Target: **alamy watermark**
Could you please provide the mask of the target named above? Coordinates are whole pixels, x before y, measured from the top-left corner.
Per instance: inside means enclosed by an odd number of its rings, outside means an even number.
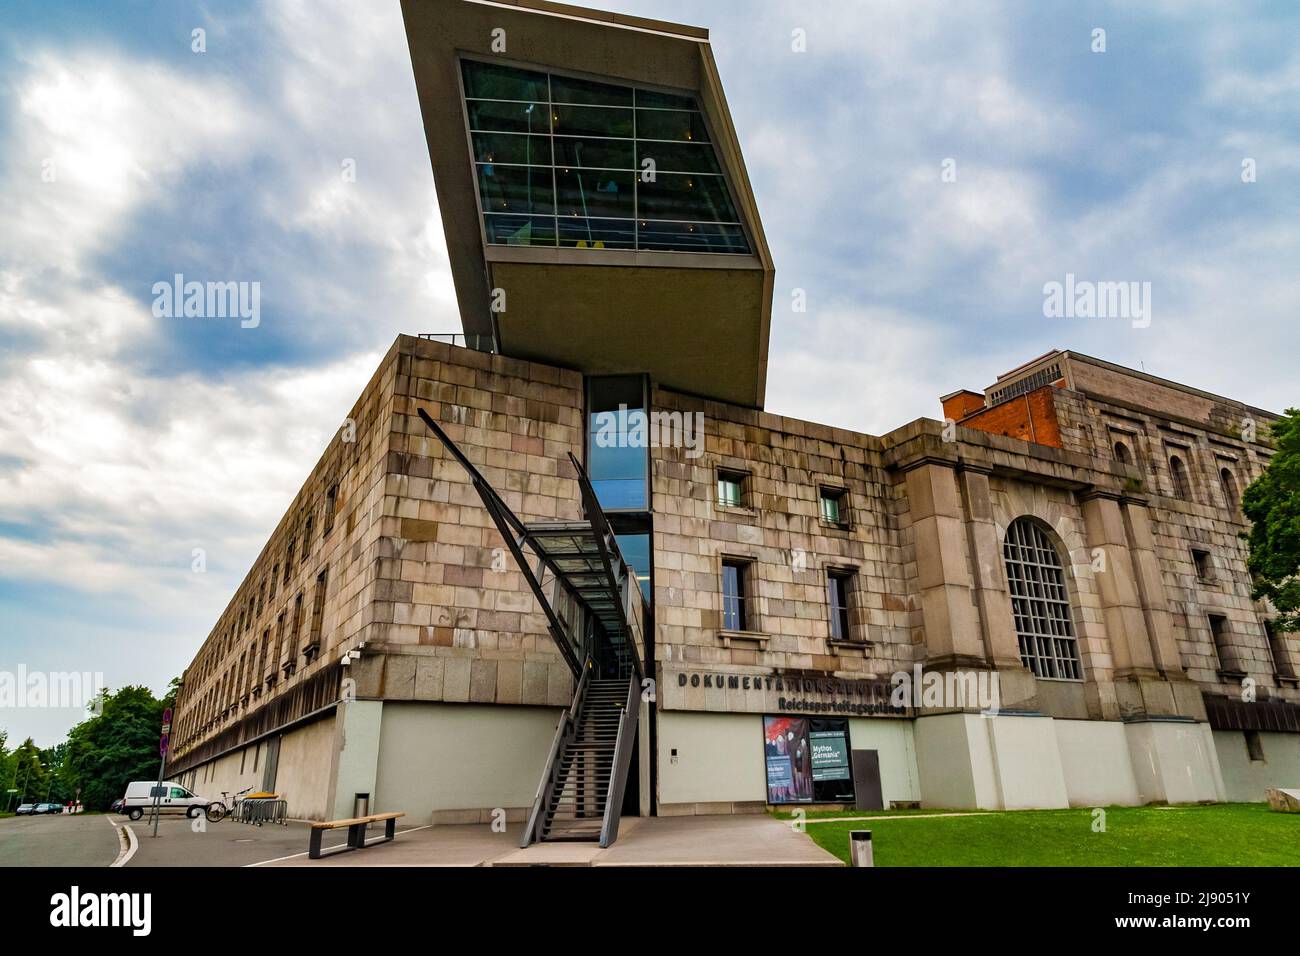
[[[976,671],[924,672],[921,664],[916,664],[912,671],[896,671],[890,678],[892,688],[890,701],[892,706],[899,708],[956,709],[978,708],[982,716],[993,717],[1000,713],[1000,681],[997,671]]]
[[[104,674],[100,672],[60,672],[28,671],[25,665],[20,664],[17,671],[0,671],[0,709],[19,708],[43,709],[48,708],[96,708],[102,698],[102,692],[105,688]]]
[[[1133,328],[1145,329],[1151,325],[1152,313],[1152,282],[1079,280],[1073,273],[1067,273],[1063,282],[1050,281],[1043,286],[1043,315],[1048,318],[1089,318],[1118,319],[1131,321]]]
[[[624,405],[616,411],[601,412],[594,415],[593,427],[595,446],[602,449],[621,448],[684,449],[688,459],[698,459],[704,454],[704,418],[701,412],[656,411],[648,413],[639,409],[630,409]]]
[[[153,295],[152,314],[157,318],[239,318],[241,327],[247,329],[257,328],[260,324],[261,287],[259,281],[186,281],[183,274],[176,272],[171,282],[161,281],[154,283],[151,290]]]

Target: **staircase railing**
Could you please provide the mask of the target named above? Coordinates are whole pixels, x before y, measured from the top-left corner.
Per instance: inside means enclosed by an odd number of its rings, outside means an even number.
[[[592,659],[588,654],[583,666],[570,707],[561,714],[553,742],[545,764],[539,787],[519,844],[522,849],[541,839],[541,833],[559,770],[559,762],[567,742],[575,736],[577,719],[581,711],[594,666]]]
[[[606,800],[599,845],[603,848],[611,846],[617,839],[626,784],[635,742],[638,721],[640,700],[640,679],[634,672],[628,682],[628,692],[625,705],[620,718],[608,794]]]

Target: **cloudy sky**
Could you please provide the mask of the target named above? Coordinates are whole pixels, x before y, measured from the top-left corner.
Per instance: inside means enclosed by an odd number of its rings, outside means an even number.
[[[460,327],[397,0],[224,2],[6,2],[0,15],[0,671],[101,671],[108,686],[143,682],[160,691],[188,662],[394,336]],[[1069,347],[1271,408],[1300,404],[1300,209],[1300,9],[1291,4],[950,2],[833,0],[604,0],[603,7],[709,27],[778,270],[768,397],[772,411],[878,433],[938,412],[937,396],[960,387],[984,388],[1000,373],[1053,347]],[[174,276],[261,282],[261,325],[153,316],[153,284]],[[1066,277],[1152,283],[1152,322],[1043,318],[1043,285]],[[0,709],[0,728],[52,745],[79,715],[75,710]],[[789,310],[794,288],[808,294],[807,314]],[[205,550],[207,572],[192,571],[194,548]],[[1092,52],[1094,29],[1105,29],[1105,53]],[[793,30],[806,31],[806,52],[793,50]],[[194,29],[205,30],[206,51],[192,50]]]

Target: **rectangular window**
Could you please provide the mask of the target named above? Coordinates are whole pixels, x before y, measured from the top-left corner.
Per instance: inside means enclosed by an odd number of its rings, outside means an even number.
[[[819,494],[819,511],[821,519],[825,523],[841,527],[847,526],[848,520],[847,495],[842,489],[822,488]]]
[[[745,481],[746,477],[743,473],[719,470],[717,484],[718,492],[718,503],[723,506],[739,508],[745,504]]]
[[[828,573],[827,584],[831,639],[837,641],[849,641],[855,639],[851,627],[849,610],[854,574],[848,571],[834,570]]]
[[[1205,582],[1210,582],[1213,578],[1213,574],[1211,569],[1209,552],[1203,550],[1193,549],[1191,552],[1198,581]]]
[[[735,559],[724,559],[722,567],[722,595],[723,599],[722,618],[722,626],[724,630],[742,632],[749,630],[750,624],[747,605],[747,582],[748,562]]]

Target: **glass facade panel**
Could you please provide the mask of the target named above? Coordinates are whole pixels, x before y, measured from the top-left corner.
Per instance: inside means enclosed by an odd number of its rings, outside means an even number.
[[[535,217],[515,215],[490,215],[484,215],[485,229],[490,243],[500,245],[525,246],[556,246],[556,220],[552,217]]]
[[[558,213],[562,220],[567,217],[594,218],[611,218],[633,220],[635,205],[635,173],[601,170],[557,169],[555,173],[556,181]]]
[[[546,101],[549,97],[547,75],[492,63],[477,63],[474,70],[465,72],[464,79],[467,99],[513,100],[520,101]]]
[[[642,589],[644,595],[649,596],[650,566],[650,534],[621,534],[616,536],[623,558],[632,569]]]
[[[577,248],[748,254],[751,250],[698,103],[693,97],[466,60],[462,64],[485,232],[490,245],[562,245]],[[653,181],[640,181],[642,168],[653,169]]]
[[[614,511],[648,511],[649,448],[645,440],[647,434],[644,425],[644,379],[640,376],[593,378],[589,382],[588,473],[597,497],[604,509]]]
[[[709,136],[700,113],[694,111],[672,110],[673,111],[638,109],[636,113],[637,137],[642,140],[658,140],[686,142],[709,143]]]
[[[721,176],[659,173],[652,182],[640,182],[639,208],[643,217],[676,222],[735,222],[737,217]]]
[[[485,101],[469,101],[468,106],[470,129],[476,131],[492,131],[550,135],[550,112],[546,103],[528,103]]]
[[[633,92],[631,88],[581,79],[556,75],[551,77],[551,93],[553,102],[559,104],[571,104],[628,107],[633,106]]]
[[[678,223],[641,220],[638,224],[637,235],[639,248],[649,250],[655,249],[717,253],[746,253],[750,250],[740,225],[718,225],[710,223]]]
[[[596,219],[573,217],[559,219],[559,242],[561,246],[576,248],[611,249],[635,249],[635,230],[633,221],[617,219]]]
[[[555,137],[555,161],[558,166],[623,170],[632,170],[636,168],[636,156],[632,141],[612,139]]]
[[[476,161],[480,163],[492,163],[549,167],[552,163],[551,138],[544,136],[498,133],[474,133],[472,137]]]
[[[543,167],[504,166],[493,164],[482,164],[478,166],[480,192],[485,212],[538,216],[554,214],[555,208],[551,169]]]
[[[553,133],[558,136],[580,136],[611,137],[629,139],[633,138],[633,110],[627,109],[562,105],[555,105],[552,110]]]
[[[638,88],[635,97],[636,106],[643,108],[693,110],[697,108],[695,102],[691,97]]]
[[[653,142],[639,142],[641,161],[652,160],[658,172],[685,172],[722,174],[712,145],[703,144]]]

